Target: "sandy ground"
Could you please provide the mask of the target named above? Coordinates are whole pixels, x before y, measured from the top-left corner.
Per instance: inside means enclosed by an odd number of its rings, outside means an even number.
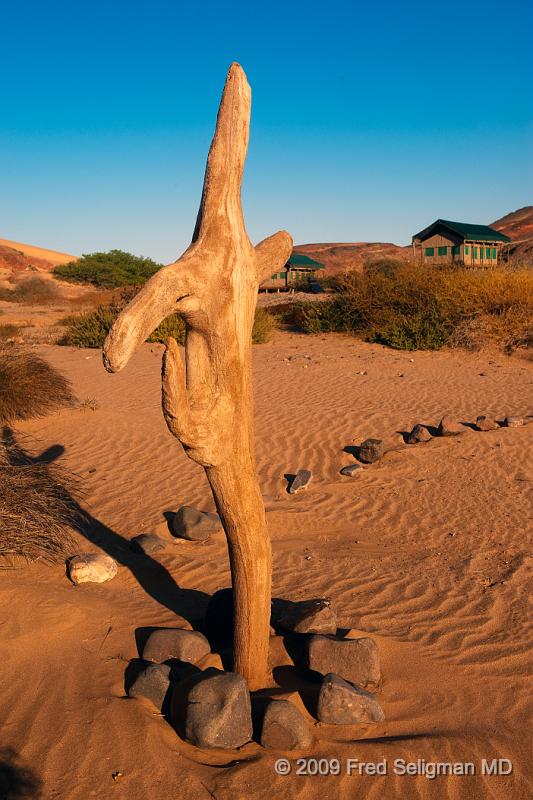
[[[275,774],[276,756],[250,744],[239,753],[207,753],[183,744],[166,721],[145,704],[124,697],[124,672],[129,660],[138,657],[136,642],[150,626],[172,625],[174,611],[199,622],[209,594],[230,583],[224,537],[215,535],[208,543],[178,543],[151,558],[130,555],[126,544],[137,533],[154,531],[164,520],[163,513],[187,503],[209,511],[214,507],[202,469],[189,461],[165,427],[160,410],[160,346],[144,346],[121,375],[107,375],[96,352],[42,345],[38,350],[71,378],[79,398],[97,400],[97,410],[70,410],[17,426],[19,440],[34,454],[43,453],[81,475],[94,525],[79,550],[97,551],[96,541],[122,564],[117,578],[104,585],[71,586],[62,567],[34,565],[0,573],[0,621],[2,633],[2,748],[11,748],[43,786],[43,798],[90,798],[216,800],[291,798],[330,800],[354,798],[527,798],[533,796],[530,741],[532,616],[528,610],[529,589],[528,554],[532,532],[533,426],[460,436],[396,450],[354,480],[338,474],[354,458],[343,449],[371,435],[401,443],[400,433],[419,421],[435,425],[445,412],[469,422],[481,415],[532,414],[533,363],[515,357],[455,352],[405,354],[335,336],[327,338],[277,334],[272,344],[254,347],[257,458],[274,550],[274,595],[292,600],[329,596],[343,626],[368,632],[380,646],[384,676],[381,698],[387,722],[348,728],[316,725],[317,744],[308,756],[340,760],[340,775],[306,776]],[[475,763],[476,776],[436,777],[394,775],[394,759]],[[308,492],[289,497],[284,476],[306,466],[315,474]],[[348,758],[369,762],[387,761],[387,776],[345,775]],[[514,763],[511,776],[482,776],[482,759],[507,758]]]

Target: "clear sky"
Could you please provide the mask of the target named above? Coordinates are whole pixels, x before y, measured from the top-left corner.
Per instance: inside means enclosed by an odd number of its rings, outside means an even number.
[[[244,209],[250,235],[254,242],[282,227],[290,231],[297,243],[324,241],[393,241],[402,244],[437,217],[485,223],[533,201],[531,4],[525,0],[470,0],[442,2],[411,0],[296,2],[141,0],[42,0],[2,3],[0,18],[0,236],[74,253],[121,248],[166,262],[174,260],[190,242],[200,195],[205,161],[227,68],[234,59],[245,67],[253,92],[251,139],[244,185]]]

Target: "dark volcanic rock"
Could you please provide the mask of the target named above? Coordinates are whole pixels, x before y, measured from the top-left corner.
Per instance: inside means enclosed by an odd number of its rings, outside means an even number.
[[[144,671],[140,673],[128,691],[129,697],[142,697],[150,700],[159,711],[161,711],[165,702],[170,685],[170,666],[165,664],[150,664]]]
[[[142,652],[142,658],[147,661],[159,663],[171,660],[177,660],[194,664],[211,651],[210,644],[202,633],[181,628],[161,629],[153,631],[148,638]]]
[[[202,541],[208,539],[211,534],[216,533],[223,530],[220,518],[217,514],[203,512],[188,506],[182,506],[173,517],[172,528],[174,535],[192,541]]]
[[[351,682],[363,686],[370,684],[379,685],[381,675],[378,649],[374,640],[367,637],[355,639],[342,639],[319,635],[314,635],[309,638],[307,645],[307,664],[308,668],[323,675],[334,673]]]
[[[289,631],[297,633],[330,634],[335,634],[337,629],[337,620],[336,615],[330,605],[329,601],[325,599],[312,600],[293,603],[279,619],[279,626]]]
[[[369,438],[360,445],[359,450],[358,459],[366,463],[373,463],[382,458],[385,453],[385,445],[383,441],[379,439]]]
[[[288,490],[290,494],[296,493],[307,488],[312,480],[312,471],[305,469],[300,469],[296,474]]]
[[[211,667],[203,673],[185,679],[177,685],[173,692],[171,714],[173,725],[186,740],[199,747],[231,749],[240,747],[252,738],[252,724],[250,696],[245,680],[242,676],[229,672],[223,672]]]
[[[424,425],[418,424],[413,427],[412,431],[408,434],[405,440],[407,444],[413,444],[426,442],[430,441],[432,437],[428,429]]]
[[[354,685],[331,673],[324,676],[319,695],[317,707],[317,719],[321,722],[331,724],[351,724],[383,721],[385,717],[378,700],[374,696],[360,687]]]
[[[165,549],[170,543],[170,542],[155,534],[141,534],[131,538],[130,547],[134,552],[139,552],[145,554],[151,554]]]
[[[284,750],[295,750],[309,747],[313,738],[306,721],[298,709],[289,700],[273,700],[268,703],[263,720],[261,732],[261,745],[266,748]]]

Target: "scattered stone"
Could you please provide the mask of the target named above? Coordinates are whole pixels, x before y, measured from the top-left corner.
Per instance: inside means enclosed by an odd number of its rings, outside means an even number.
[[[333,638],[321,635],[314,635],[309,638],[307,646],[307,664],[308,668],[323,675],[334,672],[346,680],[364,687],[368,684],[379,684],[381,676],[378,647],[373,639],[366,637],[355,639],[347,639]]]
[[[211,534],[217,533],[223,530],[220,518],[217,514],[203,512],[188,506],[182,506],[174,516],[172,523],[172,528],[174,535],[191,541],[203,541],[209,538]]]
[[[148,638],[142,652],[142,658],[146,661],[158,663],[174,660],[195,664],[211,651],[210,644],[204,635],[199,632],[180,628],[162,629],[153,631]]]
[[[321,722],[331,724],[342,724],[346,725],[370,722],[379,722],[385,719],[383,711],[376,697],[358,686],[355,686],[334,674],[330,673],[324,676],[320,690],[317,707],[317,719]]]
[[[366,463],[373,463],[382,458],[385,453],[385,445],[383,441],[379,439],[369,438],[360,445],[358,459]]]
[[[438,429],[438,436],[451,436],[458,435],[465,432],[465,427],[458,422],[452,417],[448,415],[445,415],[439,424]]]
[[[336,615],[330,605],[329,601],[325,599],[314,600],[298,602],[291,605],[281,617],[279,620],[279,626],[294,633],[331,634],[335,634],[337,629],[337,620]]]
[[[146,668],[136,679],[128,691],[128,697],[141,697],[146,698],[151,701],[156,708],[161,711],[163,707],[168,690],[170,686],[170,666],[165,664],[150,664]]]
[[[524,419],[520,417],[511,416],[505,418],[504,423],[504,427],[520,427],[524,425]]]
[[[118,566],[115,560],[108,555],[100,554],[79,554],[68,559],[68,573],[71,581],[76,585],[87,582],[103,583],[115,577],[118,570]]]
[[[240,747],[252,738],[252,724],[250,696],[245,679],[240,675],[229,672],[221,672],[215,669],[208,670],[183,681],[177,685],[173,693],[171,715],[173,724],[186,740],[199,747],[231,749]]]
[[[139,552],[147,555],[153,553],[160,551],[166,548],[169,542],[155,534],[140,534],[134,537],[133,537],[130,543],[130,548],[135,552]]]
[[[263,720],[260,740],[263,747],[271,749],[284,750],[297,750],[309,747],[313,738],[306,722],[300,711],[289,700],[272,700],[267,705]]]
[[[411,431],[407,436],[405,440],[407,444],[412,444],[428,442],[433,438],[431,434],[426,426],[420,424],[416,424]]]
[[[489,417],[485,416],[478,416],[476,422],[476,429],[479,431],[485,431],[498,430],[499,426],[497,422],[493,419]]]
[[[291,495],[305,489],[308,487],[312,479],[312,471],[305,469],[300,469],[296,474],[288,490]]]
[[[340,471],[340,474],[345,475],[352,477],[356,476],[365,470],[361,464],[355,463],[342,468]]]

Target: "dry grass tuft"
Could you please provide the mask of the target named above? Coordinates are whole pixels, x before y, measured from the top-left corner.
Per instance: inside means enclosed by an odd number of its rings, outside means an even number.
[[[71,405],[74,401],[70,382],[43,359],[36,354],[10,345],[0,344],[0,425],[15,420],[42,416],[65,405]]]
[[[19,333],[19,326],[9,323],[0,324],[0,341],[4,341],[16,337]]]
[[[11,302],[21,303],[33,305],[40,304],[47,304],[53,302],[57,302],[62,296],[60,289],[52,279],[38,276],[32,276],[23,280],[16,285],[14,289],[0,289],[0,299]]]
[[[78,526],[81,514],[75,496],[78,492],[77,477],[61,468],[32,458],[18,446],[10,429],[4,427],[0,441],[0,557],[23,557],[30,561],[40,560],[49,563],[59,563],[72,553],[74,542],[71,529]]]

